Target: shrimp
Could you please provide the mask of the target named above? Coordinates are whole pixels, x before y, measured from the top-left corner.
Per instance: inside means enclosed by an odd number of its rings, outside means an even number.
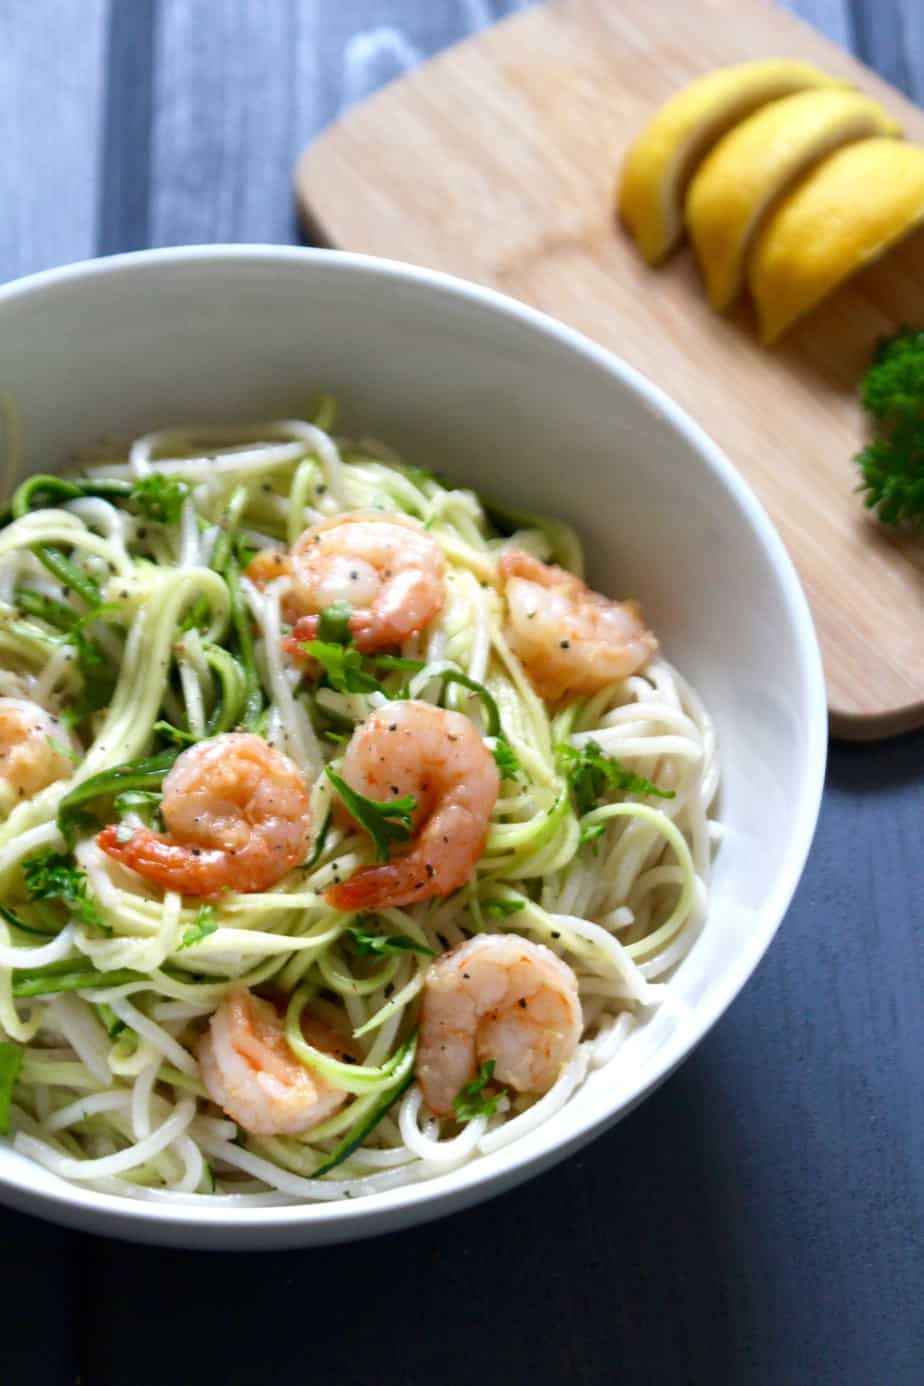
[[[110,824],[95,839],[102,850],[151,882],[188,895],[211,899],[226,889],[247,893],[269,889],[306,856],[310,835],[309,799],[301,773],[290,759],[251,733],[226,733],[191,746],[180,755],[164,780],[161,808],[167,835],[138,827],[123,841],[124,830]]]
[[[288,555],[281,550],[268,548],[257,551],[242,574],[261,590],[279,578],[291,576],[291,563]]]
[[[274,1005],[242,988],[227,993],[211,1017],[209,1030],[199,1042],[198,1056],[201,1077],[211,1100],[243,1128],[252,1134],[279,1135],[304,1131],[332,1115],[344,1102],[349,1094],[329,1084],[320,1074],[301,1063],[288,1046],[282,1021]],[[310,1045],[346,1062],[356,1061],[358,1057],[347,1043],[321,1022],[309,1017],[302,1017],[302,1032]]]
[[[519,1092],[542,1094],[551,1087],[578,1044],[583,1024],[577,979],[572,969],[547,947],[514,935],[478,935],[441,956],[428,967],[422,996],[416,1070],[425,1101],[436,1115],[452,1115],[455,1096],[487,1060],[495,1060],[494,1079]]]
[[[339,600],[353,607],[348,625],[355,645],[362,653],[400,644],[428,625],[441,610],[445,599],[445,561],[439,546],[403,515],[342,514],[305,531],[294,545],[290,558],[292,579],[291,602],[302,614],[291,634],[282,642],[287,652],[300,654],[302,642],[318,637],[319,613]],[[261,574],[270,567],[267,559],[261,566]]]
[[[53,782],[73,775],[73,765],[68,757],[69,737],[58,719],[30,699],[0,696],[0,809],[37,792]]]
[[[626,678],[640,668],[657,648],[657,640],[644,624],[639,606],[635,601],[615,602],[589,588],[578,577],[554,565],[548,565],[519,550],[504,553],[497,564],[508,607],[507,635],[514,653],[521,659],[539,695],[553,703],[568,694],[590,695],[614,681]]]
[[[393,703],[372,713],[354,733],[344,756],[342,775],[351,788],[380,803],[412,793],[416,801],[413,845],[389,862],[363,868],[349,880],[328,890],[325,897],[337,910],[361,911],[400,906],[450,894],[469,879],[483,850],[491,813],[500,787],[497,767],[474,723],[467,716],[414,700]]]

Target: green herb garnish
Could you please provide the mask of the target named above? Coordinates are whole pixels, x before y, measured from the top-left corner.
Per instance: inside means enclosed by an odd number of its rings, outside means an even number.
[[[392,844],[407,841],[413,833],[412,816],[417,806],[416,797],[409,795],[383,802],[370,799],[353,789],[334,771],[328,766],[326,773],[334,788],[354,818],[372,837],[375,847],[376,861],[388,861]]]
[[[498,736],[492,754],[500,774],[501,780],[515,780],[521,767],[517,755],[505,738]]]
[[[456,1121],[464,1124],[477,1116],[492,1116],[496,1111],[502,1092],[489,1097],[483,1096],[485,1087],[492,1079],[496,1064],[495,1060],[491,1058],[482,1065],[478,1076],[462,1086],[454,1099],[453,1108]]]
[[[384,956],[389,954],[405,952],[414,952],[427,956],[434,956],[433,950],[422,944],[405,934],[396,934],[388,935],[372,932],[364,923],[358,923],[347,931],[353,945],[359,954],[371,956]]]
[[[355,647],[327,641],[313,640],[302,643],[303,650],[321,664],[331,687],[340,692],[364,694],[385,691],[380,682],[365,670],[362,657]]]
[[[490,918],[501,920],[509,917],[525,908],[525,900],[511,900],[498,898],[481,902],[482,913]]]
[[[28,894],[32,900],[59,900],[82,924],[108,932],[104,923],[97,903],[87,896],[87,877],[83,870],[78,867],[72,857],[49,851],[23,862],[23,873]]]
[[[579,749],[564,743],[556,748],[557,761],[571,788],[579,817],[590,810],[606,795],[619,792],[653,796],[666,799],[675,798],[674,791],[660,789],[646,778],[626,769],[618,760],[605,754],[596,742],[590,740]]]
[[[349,628],[349,622],[354,611],[349,602],[340,600],[321,610],[318,621],[318,638],[320,642],[344,645],[351,643],[352,639]]]
[[[178,946],[177,951],[191,947],[199,943],[217,930],[218,926],[214,917],[214,906],[206,905],[199,908],[192,925],[185,932],[181,942]]]
[[[141,514],[152,521],[168,524],[173,523],[178,519],[184,502],[190,492],[189,486],[184,482],[170,478],[161,473],[155,471],[133,483],[129,500]]]
[[[590,844],[595,844],[597,840],[606,830],[606,825],[602,823],[598,823],[583,828],[580,833],[579,840],[579,847]],[[596,855],[599,849],[594,845],[592,854]]]
[[[876,511],[880,520],[891,525],[903,522],[924,523],[924,329],[905,328],[891,338],[880,341],[861,383],[861,395],[864,406],[876,422],[876,431],[871,441],[854,459],[860,470],[865,506]]]

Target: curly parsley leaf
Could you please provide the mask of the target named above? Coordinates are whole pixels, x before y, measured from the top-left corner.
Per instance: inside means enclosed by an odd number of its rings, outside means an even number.
[[[597,743],[591,740],[579,748],[564,743],[556,748],[558,765],[570,785],[578,814],[582,815],[592,809],[604,795],[620,792],[652,796],[667,799],[675,798],[674,791],[660,789],[646,778],[626,769],[617,759],[605,755]]]
[[[322,666],[331,687],[340,692],[362,694],[385,691],[380,682],[365,669],[361,654],[354,647],[328,641],[314,640],[302,643],[302,649]]]
[[[214,906],[206,905],[199,908],[192,925],[185,932],[177,950],[178,951],[194,946],[202,941],[217,930],[218,926],[214,917]]]
[[[485,901],[481,903],[481,909],[483,914],[490,918],[501,920],[505,919],[521,911],[525,906],[525,900],[511,900],[498,898]]]
[[[395,953],[412,952],[427,956],[434,956],[433,950],[405,934],[386,935],[371,931],[364,922],[359,922],[347,931],[354,947],[359,954],[370,956],[384,956]]]
[[[10,1043],[0,1043],[0,1134],[7,1135],[9,1127],[9,1116],[13,1090],[23,1064],[24,1052],[20,1046]]]
[[[460,1088],[453,1102],[453,1108],[456,1122],[465,1123],[478,1116],[489,1116],[494,1115],[503,1092],[501,1091],[490,1097],[484,1097],[484,1090],[493,1077],[496,1061],[492,1058],[483,1064],[478,1075]]]
[[[189,486],[184,482],[169,478],[162,473],[154,472],[141,478],[133,485],[130,497],[130,501],[143,516],[153,521],[163,523],[173,523],[178,519],[184,502],[190,491]]]
[[[328,778],[341,799],[354,818],[372,837],[375,847],[376,860],[385,862],[389,859],[391,844],[408,841],[413,831],[412,817],[417,805],[416,797],[409,795],[383,802],[370,799],[350,787],[343,778],[329,767],[325,770]]]
[[[318,624],[318,641],[346,645],[351,643],[352,639],[349,628],[349,622],[353,613],[352,605],[344,600],[338,600],[322,610],[319,615]]]
[[[61,902],[82,924],[109,932],[103,921],[98,904],[87,895],[87,876],[76,864],[72,857],[49,851],[23,862],[23,873],[28,894],[32,900],[55,900]]]
[[[521,767],[517,755],[505,738],[498,736],[492,754],[500,774],[501,780],[515,780]]]

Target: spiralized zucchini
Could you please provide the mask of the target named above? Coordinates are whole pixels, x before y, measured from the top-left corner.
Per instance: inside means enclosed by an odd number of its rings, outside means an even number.
[[[591,1070],[614,1058],[665,997],[670,973],[693,943],[705,919],[719,766],[711,721],[694,692],[662,656],[592,698],[548,708],[507,643],[495,560],[509,544],[581,572],[581,544],[568,526],[497,506],[401,461],[382,445],[334,437],[335,405],[326,397],[310,421],[276,420],[232,430],[167,428],[105,455],[88,455],[73,478],[35,478],[16,492],[0,532],[0,696],[27,697],[62,718],[74,772],[14,804],[0,824],[0,1021],[10,1073],[9,1131],[16,1146],[58,1174],[93,1188],[152,1201],[210,1199],[238,1205],[353,1197],[433,1176],[515,1139],[562,1107]],[[374,709],[401,697],[422,699],[471,716],[504,773],[483,854],[469,883],[447,899],[382,912],[374,929],[405,943],[375,954],[356,946],[356,917],[333,910],[323,892],[373,859],[371,840],[331,814],[335,794],[324,767],[338,764],[351,731]],[[505,1094],[494,1111],[461,1124],[428,1116],[413,1074],[417,1009],[430,959],[476,933],[511,931],[542,942],[570,964],[578,978],[585,1028],[577,1053],[542,1099]],[[183,746],[234,728],[254,730],[295,761],[310,790],[314,843],[310,859],[265,893],[225,894],[211,905],[148,885],[99,851],[94,833],[105,822],[156,823],[160,782]],[[437,620],[388,659],[369,662],[374,690],[350,693],[308,680],[280,646],[287,627],[278,582],[259,589],[245,574],[253,551],[288,547],[313,523],[352,510],[401,514],[421,524],[447,559],[446,602]],[[209,1103],[198,1072],[197,1042],[221,997],[238,987],[258,988],[286,1008],[290,1051],[351,1098],[323,1123],[297,1136],[248,1136]],[[558,748],[591,743],[670,797],[614,790],[580,815]],[[305,1009],[348,1038],[360,1061],[335,1059],[304,1040],[299,1019]],[[54,860],[70,864],[70,894],[56,883]]]

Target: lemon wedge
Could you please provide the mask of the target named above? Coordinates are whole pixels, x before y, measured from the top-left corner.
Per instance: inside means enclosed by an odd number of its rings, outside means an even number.
[[[618,194],[618,210],[647,262],[654,264],[663,258],[683,233],[682,200],[690,174],[703,154],[726,130],[767,102],[809,88],[844,86],[808,63],[783,58],[750,62],[719,69],[687,86],[664,104],[644,128],[625,157]]]
[[[874,101],[855,91],[834,88],[803,91],[770,103],[728,132],[705,158],[690,183],[685,210],[686,225],[700,262],[711,303],[720,311],[730,306],[742,288],[746,253],[759,223],[777,197],[810,165],[846,143],[875,135],[898,136],[902,128]]]
[[[871,138],[847,145],[811,169],[782,200],[758,234],[749,269],[749,285],[757,307],[762,340],[768,344],[778,339],[795,322],[856,271],[881,255],[924,220],[924,148],[889,138]]]

